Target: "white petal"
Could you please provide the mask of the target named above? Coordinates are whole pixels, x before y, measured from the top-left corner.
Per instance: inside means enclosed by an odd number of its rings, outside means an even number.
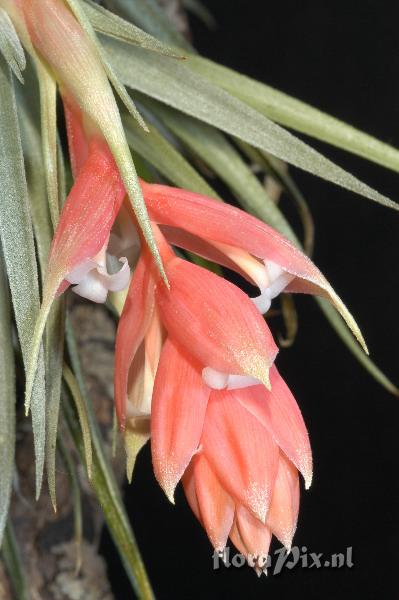
[[[255,385],[259,385],[261,382],[257,379],[250,376],[230,374],[221,372],[209,367],[205,367],[202,371],[202,378],[205,384],[209,386],[210,388],[215,390],[228,389],[239,389]]]
[[[227,387],[228,378],[228,374],[218,371],[210,367],[205,367],[202,371],[202,378],[205,384],[211,388],[217,390],[223,389]]]
[[[122,257],[119,262],[123,265],[118,272],[111,274],[107,272],[106,268],[94,262],[95,267],[85,274],[82,279],[78,282],[75,277],[74,282],[79,284],[72,288],[75,293],[97,303],[102,303],[106,301],[108,291],[114,292],[123,290],[129,285],[130,275],[130,269],[126,258]],[[84,273],[84,269],[82,266],[81,273]],[[71,273],[68,277],[68,281],[70,281]],[[78,270],[79,266],[73,274]]]

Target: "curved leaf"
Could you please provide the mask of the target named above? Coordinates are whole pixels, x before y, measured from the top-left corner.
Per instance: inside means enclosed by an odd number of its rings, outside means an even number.
[[[40,305],[38,281],[38,274],[24,167],[14,91],[10,73],[4,60],[0,55],[0,231],[5,262],[10,288],[15,317],[25,369],[28,367],[32,340],[32,333]],[[45,389],[43,348],[38,352],[37,371],[33,382],[31,407],[36,461],[36,494],[40,494],[44,462],[45,434]]]
[[[2,357],[0,363],[0,473],[1,477],[0,494],[0,548],[2,543],[4,529],[6,525],[11,493],[14,470],[15,440],[15,408],[16,402],[14,358],[12,337],[11,304],[4,268],[2,253],[0,244],[0,347],[2,351]]]
[[[355,154],[395,171],[399,171],[399,150],[299,100],[271,87],[202,57],[193,54],[188,62],[194,71],[206,77],[216,85],[220,86],[274,121],[294,130],[301,132]]]
[[[83,397],[77,381],[71,369],[65,364],[63,370],[63,376],[65,381],[68,386],[71,396],[74,402],[80,424],[86,465],[89,480],[91,479],[92,473],[92,443],[88,416],[87,411],[87,406]]]
[[[103,43],[114,67],[124,84],[215,127],[295,166],[386,206],[399,210],[399,205],[368,186],[254,109],[211,82],[190,68],[190,59],[183,64],[166,57],[146,52],[139,48],[132,47],[112,39],[103,39]]]

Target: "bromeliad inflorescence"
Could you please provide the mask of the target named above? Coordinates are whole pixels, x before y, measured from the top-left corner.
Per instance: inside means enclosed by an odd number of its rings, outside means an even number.
[[[202,524],[216,550],[223,550],[229,538],[244,555],[266,555],[274,534],[288,550],[292,544],[299,508],[299,472],[308,488],[312,479],[312,457],[307,431],[295,399],[275,366],[278,349],[264,316],[279,293],[301,292],[324,296],[335,306],[367,353],[365,342],[352,316],[312,261],[273,228],[235,207],[186,190],[146,182],[137,179],[108,75],[95,42],[79,21],[71,3],[60,0],[1,0],[40,74],[56,81],[62,98],[74,182],[63,207],[52,242],[43,289],[42,305],[33,338],[26,396],[28,406],[43,332],[53,300],[72,286],[76,293],[96,302],[104,302],[109,292],[122,292],[122,309],[116,337],[115,362],[115,407],[126,448],[130,476],[138,450],[150,439],[155,477],[172,503],[176,487],[181,480],[190,506]],[[260,290],[253,298],[219,274],[183,258],[181,250],[236,272]]]

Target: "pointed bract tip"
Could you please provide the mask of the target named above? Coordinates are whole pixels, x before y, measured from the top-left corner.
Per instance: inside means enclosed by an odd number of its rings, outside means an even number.
[[[308,473],[306,473],[304,474],[305,488],[307,490],[309,489],[312,483],[313,476],[313,472],[311,471]]]
[[[175,487],[171,488],[173,487],[168,488],[164,487],[162,488],[169,501],[170,501],[172,505],[175,505],[174,492],[175,494]]]
[[[269,368],[265,371],[267,372],[263,372],[262,376],[260,379],[260,380],[264,385],[268,391],[271,391],[272,388],[270,378],[270,372]]]

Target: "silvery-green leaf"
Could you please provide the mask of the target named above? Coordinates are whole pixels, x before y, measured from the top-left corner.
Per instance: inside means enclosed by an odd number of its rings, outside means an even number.
[[[190,59],[182,63],[163,56],[146,52],[139,48],[130,46],[109,38],[103,38],[103,43],[110,59],[121,79],[126,85],[213,126],[295,166],[386,206],[398,209],[397,204],[360,181],[355,177],[335,164],[251,107],[247,105],[190,68]]]
[[[149,133],[145,133],[135,122],[132,118],[128,117],[124,121],[125,130],[128,142],[131,148],[139,154],[175,185],[201,193],[206,195],[215,196],[215,192],[199,174],[158,130],[154,124],[150,124],[150,129]]]
[[[157,39],[131,23],[125,20],[101,6],[90,0],[85,0],[83,7],[88,16],[93,27],[96,31],[121,40],[131,44],[139,46],[145,49],[178,58],[183,58],[175,50],[167,46]]]
[[[26,85],[19,90],[18,97],[18,107],[20,116],[21,130],[31,212],[42,277],[42,282],[47,266],[48,255],[52,236],[52,228],[47,197],[45,170],[41,148],[41,137],[38,125],[40,121],[40,99],[36,81],[34,76],[33,69],[27,68]],[[62,299],[57,299],[50,312],[46,327],[44,340],[45,345],[46,389],[46,417],[47,421],[45,457],[47,477],[50,496],[54,507],[56,506],[55,473],[56,447],[63,358],[63,334],[64,326],[63,321],[64,303]],[[59,193],[57,189],[55,198],[57,214]],[[57,151],[58,164],[61,159],[61,149]],[[62,184],[62,176],[55,183]]]
[[[93,448],[93,469],[91,483],[105,516],[106,522],[112,536],[129,579],[140,600],[155,600],[152,591],[128,517],[125,510],[118,486],[115,480],[112,468],[104,452],[104,443],[90,401],[87,396],[72,328],[68,318],[66,327],[68,350],[74,374],[78,383],[81,394],[86,406]],[[64,402],[66,420],[71,434],[82,457],[84,456],[84,447],[82,435],[75,413],[71,409],[71,402]]]
[[[0,56],[0,231],[4,257],[10,288],[15,317],[24,364],[27,370],[29,362],[33,331],[40,304],[37,267],[32,227],[20,136],[14,92],[10,72],[4,59]],[[33,380],[31,405],[36,463],[36,493],[39,494],[43,475],[45,439],[45,386],[43,350],[39,348],[36,373]]]
[[[12,330],[11,302],[5,273],[0,242],[0,347],[2,353],[0,363],[0,475],[1,479],[0,492],[0,548],[2,544],[4,530],[6,525],[14,472],[15,438],[15,409],[16,401],[14,355],[13,351]]]
[[[108,0],[107,4],[109,8],[128,20],[133,22],[138,26],[163,42],[182,49],[186,51],[192,49],[184,36],[178,31],[157,0]]]
[[[25,54],[20,41],[13,24],[6,11],[0,8],[0,51],[15,75],[22,84],[23,80],[22,72],[26,66]]]
[[[17,102],[25,167],[33,226],[41,271],[43,279],[47,266],[47,262],[53,230],[47,201],[46,178],[42,152],[40,125],[40,98],[35,73],[29,65],[26,71],[26,85],[20,86],[17,92]]]
[[[190,67],[198,73],[206,77],[216,85],[220,86],[247,104],[251,106],[272,120],[285,126],[353,153],[395,171],[399,171],[399,150],[299,100],[273,88],[211,61],[199,56],[192,56],[189,61]]]

